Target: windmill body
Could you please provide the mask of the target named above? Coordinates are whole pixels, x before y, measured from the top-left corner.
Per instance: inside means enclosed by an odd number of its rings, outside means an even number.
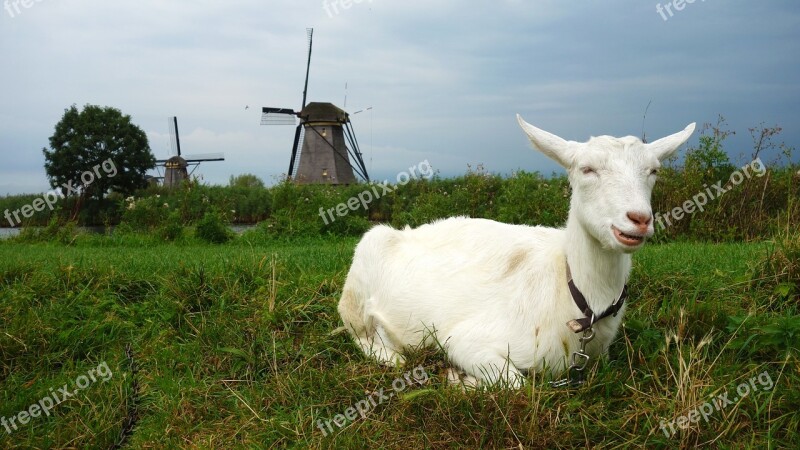
[[[296,129],[287,178],[298,184],[349,184],[357,182],[356,175],[368,182],[369,179],[349,116],[345,111],[330,103],[311,102],[306,105],[306,98],[313,40],[313,29],[308,29],[309,44],[307,69],[301,110],[297,112],[289,108],[262,107],[262,125],[296,125]]]
[[[344,127],[348,119],[347,113],[341,109],[330,103],[318,103],[312,102],[307,105],[300,114],[304,129],[304,137],[298,165],[294,179],[296,183],[305,184],[311,183],[332,184],[351,184],[357,181],[353,173],[346,143]]]
[[[164,186],[170,188],[176,188],[181,186],[183,182],[189,178],[187,169],[188,165],[187,161],[182,156],[173,156],[164,162],[165,173],[164,178]]]

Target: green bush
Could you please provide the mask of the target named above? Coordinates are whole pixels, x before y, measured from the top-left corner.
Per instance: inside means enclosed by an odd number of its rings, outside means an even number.
[[[195,233],[197,237],[207,242],[218,244],[227,242],[233,237],[227,223],[217,211],[213,210],[206,213],[203,217],[197,224],[195,229]]]
[[[556,176],[546,179],[538,173],[530,173],[521,171],[516,173],[504,181],[501,190],[498,211],[498,220],[506,223],[551,226],[561,226],[565,224],[569,208],[570,187],[566,175]]]
[[[134,231],[149,232],[154,230],[164,225],[170,213],[170,206],[168,202],[163,199],[158,194],[152,197],[137,198],[132,196],[122,200],[120,207],[123,211],[121,221]]]
[[[63,220],[56,216],[53,216],[45,227],[37,227],[29,226],[22,229],[19,235],[14,238],[16,241],[29,243],[54,241],[64,244],[71,244],[78,238],[81,233],[75,221],[71,221]]]
[[[371,222],[364,217],[357,215],[346,215],[346,216],[339,218],[327,225],[326,231],[330,234],[338,236],[359,236],[369,230],[372,226]]]
[[[480,165],[474,170],[469,166],[467,175],[450,179],[437,180],[430,182],[424,180],[397,187],[397,191],[392,195],[400,197],[394,204],[391,222],[398,227],[409,225],[415,227],[435,220],[458,215],[479,218],[495,219],[497,215],[497,202],[503,179],[498,175],[489,173]]]
[[[178,241],[182,239],[184,235],[184,227],[182,223],[180,215],[178,211],[172,211],[166,219],[166,223],[158,229],[158,236],[165,241]]]

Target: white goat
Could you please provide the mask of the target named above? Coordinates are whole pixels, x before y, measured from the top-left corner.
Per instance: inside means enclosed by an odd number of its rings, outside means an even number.
[[[566,140],[528,124],[518,114],[517,119],[535,147],[567,169],[573,192],[566,227],[562,229],[505,224],[489,220],[459,217],[442,220],[413,229],[398,230],[382,224],[365,233],[357,247],[338,308],[345,326],[365,353],[388,365],[403,364],[402,349],[422,345],[440,344],[452,364],[464,371],[467,383],[495,383],[502,380],[515,388],[522,385],[525,370],[559,372],[565,369],[568,356],[579,347],[578,335],[565,323],[585,317],[568,290],[568,266],[576,286],[582,291],[591,310],[600,315],[619,297],[631,270],[631,255],[654,233],[650,199],[660,162],[671,155],[693,134],[694,122],[678,133],[647,144],[632,136],[617,138],[606,136],[594,137],[584,144]],[[594,324],[595,337],[586,350],[593,357],[605,353],[620,326],[624,308]]]

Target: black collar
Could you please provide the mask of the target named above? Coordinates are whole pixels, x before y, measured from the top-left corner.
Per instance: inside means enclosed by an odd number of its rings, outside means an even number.
[[[589,306],[584,296],[575,285],[572,276],[568,263],[567,264],[567,274],[569,290],[576,305],[585,317],[584,317],[567,322],[567,326],[576,333],[583,331],[599,321],[610,315],[616,316],[619,311],[622,307],[627,296],[627,283],[624,287],[618,298],[604,311],[600,314],[596,315]]]

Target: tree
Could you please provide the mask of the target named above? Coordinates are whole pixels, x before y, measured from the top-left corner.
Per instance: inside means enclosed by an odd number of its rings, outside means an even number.
[[[61,190],[64,195],[78,194],[82,197],[95,197],[100,200],[109,189],[126,195],[146,186],[146,171],[155,167],[155,159],[150,149],[147,137],[143,130],[131,122],[131,117],[114,108],[86,105],[81,112],[73,104],[56,125],[54,134],[49,139],[51,149],[43,148],[45,159],[45,169],[51,186]]]
[[[264,184],[262,180],[255,175],[251,174],[243,174],[238,176],[231,176],[229,182],[229,186],[233,187],[250,188],[263,188]]]

